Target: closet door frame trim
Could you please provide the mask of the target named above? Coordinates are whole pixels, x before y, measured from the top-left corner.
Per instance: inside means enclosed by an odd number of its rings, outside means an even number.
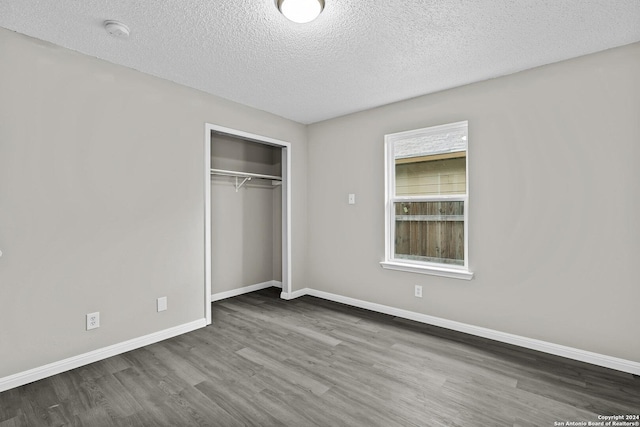
[[[205,123],[205,145],[204,154],[205,162],[204,167],[205,181],[205,222],[204,226],[205,232],[205,314],[207,324],[211,324],[211,206],[211,145],[213,132],[255,142],[282,148],[282,216],[282,296],[290,295],[291,291],[291,182],[291,143],[276,139],[214,124]]]

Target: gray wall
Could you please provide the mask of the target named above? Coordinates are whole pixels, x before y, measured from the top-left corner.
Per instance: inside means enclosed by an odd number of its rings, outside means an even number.
[[[204,318],[204,127],[207,122],[292,142],[293,165],[293,282],[303,282],[306,247],[306,137],[303,125],[5,30],[0,28],[0,214],[0,312],[0,378],[15,373],[199,319]],[[101,328],[85,332],[85,313],[101,311]],[[156,313],[156,297],[168,296],[168,312]]]
[[[212,176],[211,185],[212,245],[211,254],[212,294],[270,281],[282,279],[281,248],[281,186],[271,187],[271,181],[255,179],[246,183],[236,193],[234,177]],[[212,138],[212,168],[281,176],[281,148],[214,134]]]
[[[640,340],[636,339],[640,316],[637,306],[640,296],[636,268],[640,247],[640,201],[638,197],[640,146],[640,43],[402,102],[308,126],[309,156],[308,187],[309,191],[308,284],[311,288],[532,338],[640,362]],[[470,218],[470,266],[476,275],[472,282],[382,269],[378,263],[384,258],[384,225],[383,138],[385,134],[464,120],[469,120]],[[413,298],[413,287],[423,285],[424,298]],[[347,193],[356,193],[357,205],[347,205]]]

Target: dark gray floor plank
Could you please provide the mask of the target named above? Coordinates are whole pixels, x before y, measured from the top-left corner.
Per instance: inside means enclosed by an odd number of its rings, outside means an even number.
[[[25,419],[23,415],[16,415],[14,417],[0,421],[0,427],[18,427],[27,426],[26,420]]]

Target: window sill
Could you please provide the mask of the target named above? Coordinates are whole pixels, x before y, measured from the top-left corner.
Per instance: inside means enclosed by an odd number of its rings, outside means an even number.
[[[453,278],[465,280],[472,280],[474,273],[467,270],[442,267],[429,266],[403,263],[395,261],[384,261],[380,263],[383,268],[393,270],[424,274]]]

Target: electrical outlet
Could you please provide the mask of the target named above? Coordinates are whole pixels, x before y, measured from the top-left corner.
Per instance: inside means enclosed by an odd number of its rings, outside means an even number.
[[[86,330],[89,330],[97,328],[100,326],[100,313],[98,312],[93,312],[95,313],[90,313],[86,315]]]
[[[414,294],[415,297],[422,298],[422,286],[420,285],[415,285]]]
[[[157,299],[157,311],[159,312],[167,310],[167,297],[162,297]]]

